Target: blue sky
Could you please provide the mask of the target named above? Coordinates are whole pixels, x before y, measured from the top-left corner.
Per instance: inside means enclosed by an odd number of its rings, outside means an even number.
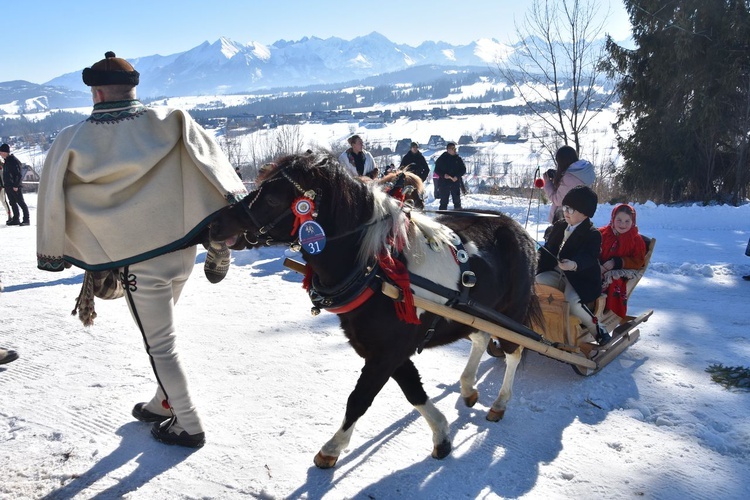
[[[187,50],[205,41],[215,42],[221,35],[242,43],[253,41],[269,44],[281,39],[297,40],[305,36],[329,37],[336,36],[347,40],[376,31],[393,41],[416,46],[426,40],[465,44],[480,38],[494,38],[504,43],[515,39],[514,19],[520,23],[533,0],[475,0],[468,2],[437,0],[423,1],[385,0],[354,2],[326,0],[212,0],[132,0],[121,2],[82,0],[16,0],[2,3],[3,47],[0,70],[0,81],[21,80],[43,83],[57,76],[89,66],[103,57],[104,51],[113,50],[119,57],[132,58],[156,54],[167,55]],[[617,40],[627,37],[629,24],[620,0],[600,0],[602,15],[609,5],[612,13],[607,29]]]

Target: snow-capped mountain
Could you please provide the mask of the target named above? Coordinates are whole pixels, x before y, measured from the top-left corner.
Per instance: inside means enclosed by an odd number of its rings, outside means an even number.
[[[513,49],[492,39],[482,39],[463,46],[456,46],[441,42],[425,42],[416,47],[394,43],[377,32],[348,41],[335,37],[324,39],[312,37],[294,41],[280,40],[269,46],[254,42],[242,44],[223,37],[212,43],[206,42],[185,52],[165,56],[155,55],[128,59],[141,74],[138,96],[147,97],[238,93],[280,87],[301,87],[316,84],[339,83],[424,65],[493,67]],[[82,90],[81,69],[50,80],[46,85]]]
[[[0,83],[0,115],[9,114],[33,113],[53,109],[59,109],[90,105],[91,101],[90,93],[83,87],[72,90],[46,85],[41,85],[21,80],[17,80]]]

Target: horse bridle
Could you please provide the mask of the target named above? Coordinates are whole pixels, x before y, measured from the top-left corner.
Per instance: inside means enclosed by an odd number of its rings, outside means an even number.
[[[273,229],[282,221],[294,213],[291,206],[285,210],[269,223],[263,224],[256,218],[251,209],[255,202],[258,200],[263,188],[270,183],[279,180],[288,180],[300,195],[312,201],[321,199],[322,193],[318,190],[306,190],[286,173],[287,166],[278,170],[270,177],[261,182],[260,186],[254,191],[254,196],[250,195],[240,202],[245,213],[256,228],[258,228],[253,236],[255,241],[251,241],[248,237],[248,231],[243,232],[243,236],[247,243],[254,246],[262,242],[267,246],[272,245],[274,240],[268,233]],[[317,217],[317,211],[312,211],[313,218]],[[296,238],[291,244],[294,247]]]
[[[322,194],[321,190],[305,190],[300,184],[290,177],[286,171],[288,165],[276,171],[271,177],[262,181],[256,190],[240,202],[243,209],[254,226],[258,228],[253,236],[255,241],[249,240],[247,230],[242,234],[245,241],[252,246],[258,245],[262,241],[264,245],[269,246],[275,241],[268,234],[273,228],[287,217],[294,214],[291,206],[285,210],[269,223],[261,224],[252,212],[252,206],[258,199],[263,188],[269,183],[279,180],[286,180],[290,182],[298,193],[312,201],[320,201]],[[337,235],[328,236],[328,241],[334,241],[363,231],[368,227],[390,218],[390,213],[382,218]],[[402,209],[407,215],[413,207],[413,204],[405,203]],[[299,242],[297,238],[290,243],[291,248],[299,249]],[[313,219],[317,217],[318,213],[316,208],[312,213]],[[403,186],[403,178],[399,187],[408,192]]]

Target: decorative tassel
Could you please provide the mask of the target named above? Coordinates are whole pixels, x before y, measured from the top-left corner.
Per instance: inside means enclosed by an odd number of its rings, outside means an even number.
[[[75,316],[77,314],[83,325],[87,327],[92,326],[97,315],[94,308],[94,277],[92,273],[88,271],[85,271],[81,291],[78,297],[74,308],[71,314]]]
[[[419,324],[421,323],[416,314],[416,309],[414,305],[413,294],[410,288],[410,281],[407,269],[403,262],[396,259],[389,255],[381,255],[379,258],[379,264],[388,278],[398,287],[402,290],[403,298],[403,302],[395,301],[394,302],[398,319],[410,324]]]

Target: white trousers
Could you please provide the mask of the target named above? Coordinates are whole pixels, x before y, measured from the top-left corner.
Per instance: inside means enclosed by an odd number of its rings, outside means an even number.
[[[592,335],[596,336],[597,329],[590,314],[582,307],[578,293],[566,278],[564,273],[556,268],[555,270],[542,272],[535,277],[536,282],[554,287],[563,292],[566,300],[569,304],[569,309],[570,313],[580,319],[583,325],[588,328]]]
[[[2,200],[2,204],[6,212],[8,219],[12,217],[10,208],[7,202],[6,197],[5,188],[3,187],[4,188],[0,188],[0,200]],[[0,175],[2,175],[1,172]]]
[[[176,336],[173,319],[173,308],[194,266],[197,250],[195,246],[187,249],[166,254],[146,261],[131,265],[126,268],[130,283],[127,289],[126,295],[131,315],[141,331],[146,349],[158,383],[156,394],[146,406],[149,411],[170,416],[170,410],[176,418],[175,431],[185,430],[189,435],[204,431],[197,411],[190,397],[187,378],[177,351]],[[170,409],[164,408],[162,401],[167,401]]]

